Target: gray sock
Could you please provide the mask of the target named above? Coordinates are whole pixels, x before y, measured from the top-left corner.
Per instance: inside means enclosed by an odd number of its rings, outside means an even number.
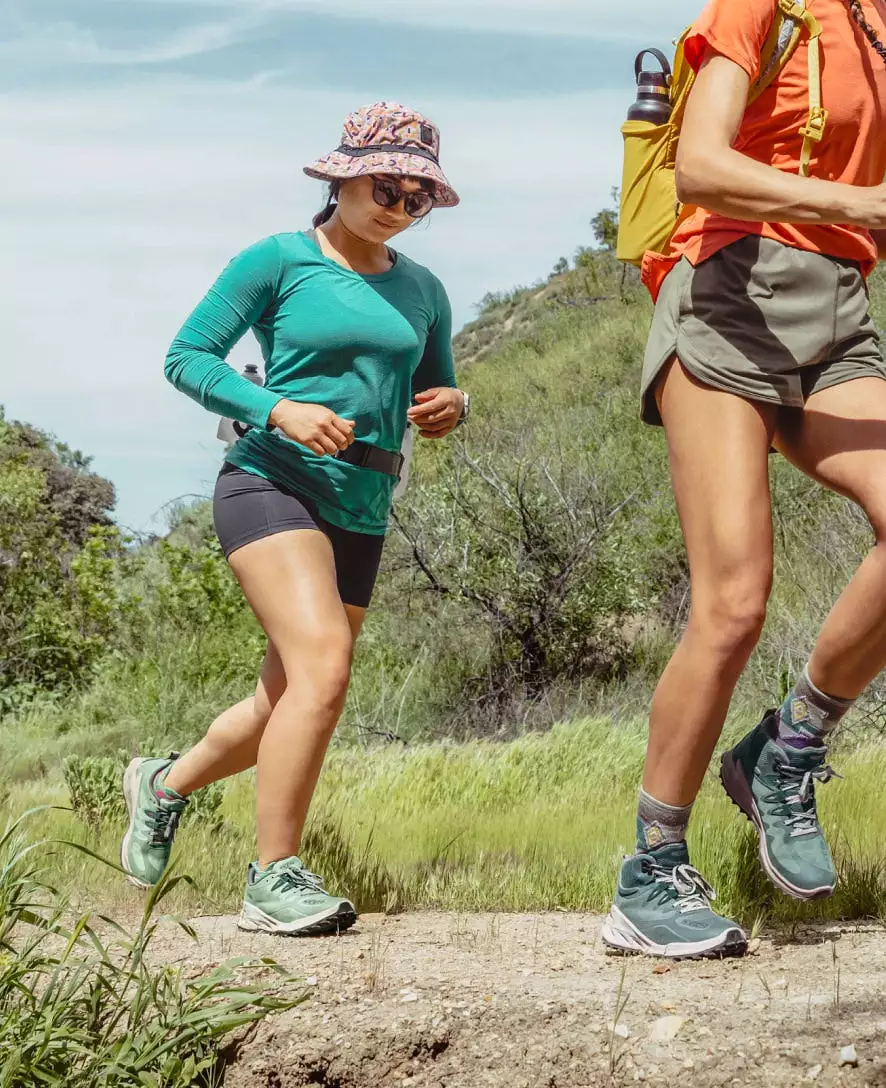
[[[693,805],[679,806],[668,805],[653,798],[641,788],[640,792],[637,819],[637,853],[645,853],[660,846],[685,841],[689,821]]]
[[[822,692],[811,682],[807,667],[783,703],[778,716],[778,727],[774,739],[779,746],[792,749],[800,749],[825,746],[828,738],[855,700],[838,698]]]

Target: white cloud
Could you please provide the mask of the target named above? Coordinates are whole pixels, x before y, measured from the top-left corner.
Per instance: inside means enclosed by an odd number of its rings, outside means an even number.
[[[614,4],[609,0],[447,0],[386,0],[382,6],[369,5],[365,0],[200,0],[208,7],[233,7],[265,12],[281,9],[387,20],[443,28],[587,37],[597,39],[636,41],[639,27],[650,43],[669,40],[696,17],[702,6],[702,0],[673,0],[669,4],[656,0],[635,0],[630,4]]]
[[[384,7],[376,10],[386,18],[439,27],[458,27],[502,33],[512,32],[586,37],[590,39],[636,40],[638,26],[653,41],[673,36],[698,13],[698,0],[685,0],[664,4],[659,0],[638,0],[630,5],[614,4],[607,0],[485,0],[479,3],[468,0],[450,0],[446,4],[428,0],[386,0]],[[322,10],[328,14],[366,15],[365,0],[278,0],[282,4],[293,8]]]
[[[183,60],[223,49],[235,43],[251,30],[265,22],[268,17],[259,5],[255,9],[227,19],[197,24],[172,33],[164,40],[156,44],[136,49],[114,49],[100,46],[95,34],[91,29],[69,20],[50,24],[28,23],[21,26],[17,34],[0,42],[0,57],[23,65],[34,61],[43,66],[61,62],[91,65],[161,64]]]

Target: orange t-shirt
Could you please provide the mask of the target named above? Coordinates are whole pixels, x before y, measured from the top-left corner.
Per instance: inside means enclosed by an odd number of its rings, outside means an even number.
[[[886,66],[852,18],[847,0],[807,0],[807,7],[821,24],[822,104],[829,114],[823,140],[814,148],[810,176],[864,187],[880,184],[886,175]],[[870,233],[860,226],[768,223],[741,221],[698,208],[675,232],[671,249],[696,264],[735,240],[750,234],[761,235],[794,247],[859,262],[867,275],[877,261],[877,252]],[[780,75],[746,111],[734,148],[742,154],[787,172],[798,174],[802,141],[799,131],[808,118],[808,39],[804,36]],[[737,63],[753,81],[758,76],[762,49],[775,16],[776,0],[710,0],[685,43],[686,60],[697,70],[709,48]],[[860,0],[867,20],[886,43],[886,0]]]

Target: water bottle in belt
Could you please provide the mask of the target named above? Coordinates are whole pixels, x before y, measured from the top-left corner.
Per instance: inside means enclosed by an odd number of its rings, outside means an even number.
[[[250,428],[248,424],[228,418],[221,418],[217,432],[217,438],[227,445],[233,445],[248,432]],[[244,378],[256,385],[262,386],[264,382],[256,364],[251,363],[246,365],[241,373]]]

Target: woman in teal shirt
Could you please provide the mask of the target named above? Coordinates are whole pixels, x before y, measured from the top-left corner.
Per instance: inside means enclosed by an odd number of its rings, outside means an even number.
[[[340,147],[305,170],[331,183],[330,200],[311,231],[276,235],[254,245],[232,260],[176,337],[165,362],[170,382],[216,414],[233,417],[251,429],[228,453],[216,487],[213,511],[220,542],[246,597],[268,637],[268,648],[255,696],[222,713],[199,744],[179,760],[137,759],[130,764],[123,784],[130,820],[122,848],[123,865],[136,885],[155,885],[167,865],[176,828],[191,792],[257,764],[258,861],[249,867],[240,927],[289,934],[311,934],[345,929],[357,919],[352,902],[329,894],[298,858],[303,827],[328,744],[344,704],[353,650],[376,579],[408,418],[425,438],[443,438],[467,416],[467,397],[456,388],[451,351],[451,311],[444,288],[430,272],[385,244],[431,210],[459,203],[439,165],[439,132],[426,118],[397,104],[379,102],[348,117]],[[249,328],[264,352],[266,385],[257,387],[228,366],[227,355]]]

